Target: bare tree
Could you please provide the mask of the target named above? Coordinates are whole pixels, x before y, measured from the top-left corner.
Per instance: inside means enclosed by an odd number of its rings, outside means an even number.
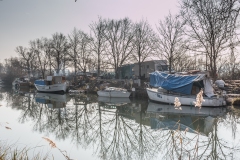
[[[130,56],[134,50],[134,46],[133,41],[134,39],[133,24],[130,19],[126,18],[119,20],[107,20],[106,23],[107,28],[105,34],[106,40],[108,41],[109,45],[109,50],[107,56],[108,62],[112,65],[115,70],[116,79],[117,78],[119,78],[118,72],[118,68],[123,65]]]
[[[184,23],[179,20],[179,17],[171,15],[171,13],[169,13],[169,15],[165,17],[164,21],[160,20],[158,25],[157,28],[159,34],[158,45],[160,54],[168,60],[169,66],[169,73],[173,72],[172,71],[172,67],[174,63],[175,62],[180,59],[183,54],[186,53],[186,42],[183,38],[184,34]]]
[[[20,77],[26,75],[26,70],[27,69],[23,70],[23,60],[19,58],[16,57],[12,58],[12,57],[8,59],[5,59],[5,62],[3,64],[2,73],[0,73],[0,78],[3,83],[9,85],[7,84],[11,84],[12,86],[12,82],[15,78]]]
[[[220,78],[225,79],[237,80],[239,79],[240,67],[240,62],[238,61],[237,60],[239,57],[238,53],[237,55],[238,51],[234,49],[234,52],[230,54],[230,58],[226,58],[226,56],[219,56],[217,62],[218,62],[217,67],[218,73],[218,77],[222,77]],[[226,53],[228,53],[227,51]]]
[[[180,72],[192,69],[197,69],[197,67],[200,68],[196,65],[197,63],[197,59],[194,59],[194,57],[192,57],[187,54],[182,54],[179,58],[174,60],[174,63],[172,63],[172,66],[175,70],[176,71]]]
[[[77,30],[75,27],[74,29],[70,35],[69,36],[68,35],[70,48],[69,53],[70,58],[73,62],[75,73],[75,78],[76,76],[77,69],[79,69],[86,73],[87,64],[89,63],[89,58],[91,57],[90,46],[92,39],[89,35],[80,30]]]
[[[52,49],[53,49],[52,54],[53,59],[55,59],[55,64],[52,65],[55,67],[57,75],[61,69],[65,69],[65,65],[67,58],[66,59],[66,54],[68,49],[68,45],[67,38],[61,33],[56,33],[52,35],[51,45]]]
[[[53,50],[52,52],[51,40],[47,38],[43,38],[41,39],[42,43],[42,49],[44,53],[45,57],[45,58],[48,62],[46,63],[48,63],[49,75],[53,74],[52,73],[52,64],[53,66],[52,54]]]
[[[28,49],[21,46],[17,46],[15,51],[18,53],[23,61],[24,65],[23,67],[27,70],[28,74],[28,76],[30,76],[32,65],[31,61],[32,62],[34,58],[34,53],[30,50],[28,50]]]
[[[141,63],[145,61],[146,58],[153,56],[156,50],[156,43],[157,41],[155,32],[152,29],[148,22],[144,20],[141,20],[141,21],[135,24],[134,31],[135,37],[134,44],[136,48],[135,49],[135,53],[132,55],[135,61],[136,60],[138,62],[139,68],[139,75],[141,78]]]
[[[68,35],[70,49],[69,47],[69,56],[72,61],[74,66],[75,78],[74,80],[76,81],[77,68],[77,64],[79,49],[80,41],[78,32],[79,32],[75,27],[72,32]]]
[[[2,63],[0,61],[0,74],[4,71],[4,67]]]
[[[238,40],[236,36],[233,36],[230,40],[230,50],[229,48],[230,56],[230,62],[229,62],[231,69],[231,79],[235,79],[236,78],[235,73],[235,72],[237,68],[236,69],[237,62],[237,58],[239,55],[239,53],[236,47],[237,46],[233,44],[237,42],[235,41],[239,41]]]
[[[93,58],[93,56],[90,56],[92,57],[88,59],[87,68],[90,70],[88,71],[93,70],[95,69],[93,68],[97,68],[97,59]]]
[[[45,43],[46,41],[43,37],[42,39],[38,39],[31,41],[30,42],[30,50],[36,55],[37,59],[37,64],[38,68],[40,71],[42,75],[42,78],[45,78],[45,73],[47,68],[48,62],[48,49],[50,49],[50,47],[48,48],[46,48]]]
[[[220,54],[231,46],[230,41],[236,29],[236,23],[240,8],[239,7],[238,0],[200,0],[202,1],[196,0],[182,0],[181,13],[182,17],[189,27],[189,30],[186,31],[186,33],[190,38],[193,45],[192,50],[205,53],[209,60],[210,64],[209,64],[212,75],[214,79],[216,79],[217,65],[217,59]]]
[[[97,58],[97,69],[98,77],[100,74],[100,70],[101,60],[106,47],[106,41],[104,37],[104,33],[106,29],[106,27],[101,17],[99,17],[98,22],[92,22],[94,23],[90,24],[90,28],[93,35],[93,40],[91,46],[91,50],[96,54]]]
[[[91,55],[92,57],[91,50],[91,43],[93,40],[89,35],[81,31],[79,31],[79,37],[80,43],[79,50],[80,48],[79,52],[78,57],[79,55],[78,64],[80,69],[83,70],[84,74],[86,74],[86,71],[88,63],[90,63]]]

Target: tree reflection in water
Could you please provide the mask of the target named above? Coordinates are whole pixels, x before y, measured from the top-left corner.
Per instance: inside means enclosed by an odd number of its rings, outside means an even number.
[[[217,137],[219,133],[218,128],[219,125],[231,126],[234,133],[237,131],[237,127],[239,123],[240,112],[230,112],[227,116],[225,108],[214,109],[210,107],[207,111],[205,107],[198,111],[193,107],[182,107],[182,111],[176,111],[173,106],[164,106],[150,102],[138,100],[134,100],[119,104],[115,101],[100,101],[96,95],[65,95],[66,99],[62,101],[65,98],[60,98],[62,102],[58,102],[57,96],[54,98],[50,95],[43,101],[36,100],[36,95],[32,94],[24,95],[16,95],[9,93],[2,95],[11,105],[15,109],[21,110],[21,115],[18,122],[24,123],[31,120],[34,123],[33,130],[46,134],[54,134],[57,139],[61,139],[71,138],[73,143],[86,149],[93,149],[94,153],[101,159],[195,159],[225,159],[239,155],[239,145],[235,146],[221,138]],[[155,106],[155,110],[150,108]]]

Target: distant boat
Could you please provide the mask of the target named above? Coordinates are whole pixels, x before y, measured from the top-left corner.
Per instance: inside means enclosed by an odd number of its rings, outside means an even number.
[[[34,84],[37,90],[37,91],[44,92],[66,92],[69,86],[69,85],[64,76],[47,76],[47,79],[40,79],[35,81]]]
[[[221,95],[218,95],[214,94],[214,93],[211,81],[208,75],[206,74],[180,75],[172,74],[168,74],[161,72],[157,72],[157,71],[150,74],[150,85],[151,87],[146,88],[149,99],[153,101],[165,103],[174,104],[175,98],[177,97],[182,105],[195,106],[196,96],[202,88],[203,90],[203,99],[206,100],[202,102],[202,106],[215,107],[223,106],[226,105],[225,97]]]
[[[19,78],[15,78],[13,82],[12,81],[12,86],[17,87],[29,87],[30,85],[29,78],[23,77]]]
[[[129,97],[131,93],[126,90],[127,89],[112,87],[108,87],[108,88],[103,89],[105,90],[101,90],[97,92],[98,96],[107,97]]]

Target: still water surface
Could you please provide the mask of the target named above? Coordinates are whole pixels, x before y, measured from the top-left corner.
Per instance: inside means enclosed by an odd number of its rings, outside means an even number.
[[[209,159],[239,159],[240,155],[240,109],[234,107],[230,111],[225,108],[203,108],[199,109],[194,107],[182,106],[182,110],[177,110],[171,105],[158,104],[144,100],[124,98],[105,98],[90,94],[67,94],[63,95],[31,92],[27,90],[23,91],[18,91],[11,89],[1,88],[0,93],[0,142],[3,144],[13,144],[18,148],[28,147],[29,151],[29,156],[38,153],[42,155],[48,154],[58,160],[65,159],[59,150],[50,147],[48,143],[41,137],[47,137],[54,141],[59,149],[63,150],[72,159],[138,159]],[[11,129],[7,129],[4,127],[10,127]]]

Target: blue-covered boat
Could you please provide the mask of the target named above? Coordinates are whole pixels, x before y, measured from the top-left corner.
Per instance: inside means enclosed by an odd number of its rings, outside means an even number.
[[[47,79],[40,79],[35,81],[34,84],[37,90],[37,91],[44,92],[66,92],[68,88],[69,85],[64,76],[47,76]]]
[[[217,95],[214,93],[214,89],[213,89],[211,80],[207,73],[203,73],[187,75],[171,74],[156,71],[150,74],[150,86],[151,87],[147,88],[147,93],[150,100],[158,102],[169,103],[174,104],[175,100],[176,96],[177,97],[182,105],[190,105],[194,106],[196,101],[196,95],[201,91],[199,90],[203,89],[203,97],[204,101],[201,104],[201,106],[206,106],[213,107],[222,106],[226,105],[225,97],[222,95]]]

